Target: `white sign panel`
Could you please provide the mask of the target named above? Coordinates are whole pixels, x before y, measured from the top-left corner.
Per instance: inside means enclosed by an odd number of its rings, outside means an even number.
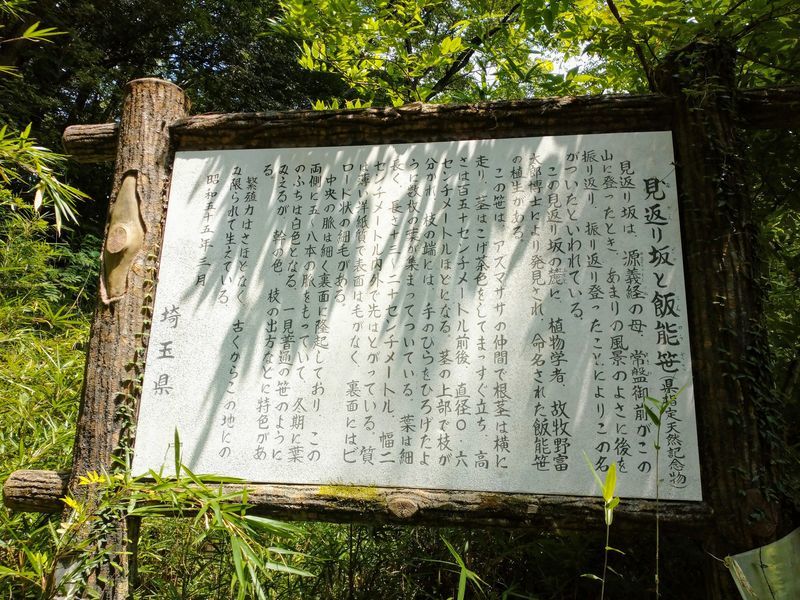
[[[677,197],[670,132],[650,132],[432,143],[178,153],[175,162],[136,439],[134,471],[170,469],[174,429],[180,433],[184,462],[196,472],[235,476],[254,482],[372,485],[461,490],[592,495],[598,493],[583,454],[601,474],[616,462],[622,497],[655,497],[657,429],[644,410],[645,397],[670,398],[683,389],[663,416],[658,466],[662,499],[701,500],[701,496]]]

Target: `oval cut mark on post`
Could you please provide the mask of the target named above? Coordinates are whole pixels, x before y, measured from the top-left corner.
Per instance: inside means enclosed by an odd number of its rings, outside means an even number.
[[[124,176],[110,215],[110,223],[105,243],[103,261],[103,281],[101,296],[104,303],[109,304],[122,298],[126,292],[128,274],[136,254],[141,249],[144,238],[144,228],[142,222],[137,191],[137,171],[128,171]]]

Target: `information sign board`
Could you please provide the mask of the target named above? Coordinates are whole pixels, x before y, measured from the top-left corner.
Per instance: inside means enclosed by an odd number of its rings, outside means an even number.
[[[179,152],[175,159],[136,438],[134,473],[170,468],[174,429],[180,433],[184,462],[196,472],[236,476],[252,482],[342,484],[459,490],[594,495],[594,481],[583,454],[600,474],[615,462],[619,473],[618,495],[653,499],[656,494],[656,428],[642,407],[646,397],[676,398],[661,421],[660,498],[700,501],[701,493],[679,221],[671,132],[643,132],[385,145]]]

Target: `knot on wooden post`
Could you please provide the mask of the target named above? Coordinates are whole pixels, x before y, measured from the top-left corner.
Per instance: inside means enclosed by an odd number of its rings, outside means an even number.
[[[116,254],[124,250],[128,243],[130,233],[128,228],[123,224],[116,224],[109,230],[106,247],[106,250],[112,254]]]
[[[398,497],[388,500],[388,511],[394,516],[401,519],[408,519],[417,513],[419,509],[419,506],[417,502],[409,498],[403,497]]]

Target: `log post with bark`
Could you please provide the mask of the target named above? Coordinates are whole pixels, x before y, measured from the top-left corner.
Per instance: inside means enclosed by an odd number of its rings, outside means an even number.
[[[752,196],[747,180],[738,131],[744,116],[756,126],[775,126],[775,112],[753,110],[753,102],[771,96],[767,93],[750,94],[744,103],[734,85],[734,49],[722,45],[697,42],[667,58],[658,76],[660,91],[673,100],[673,131],[676,154],[690,328],[704,497],[713,514],[705,544],[707,553],[721,557],[761,546],[789,532],[794,520],[777,493],[776,455],[782,435],[768,416],[778,410],[766,336],[760,266],[756,240],[757,228],[752,219]],[[707,588],[710,598],[735,598],[739,595],[726,568],[709,559]]]
[[[124,469],[130,464],[131,438],[136,416],[136,402],[143,370],[149,324],[148,305],[153,294],[158,256],[166,207],[166,197],[173,154],[169,136],[169,124],[187,114],[188,104],[183,91],[173,84],[157,79],[139,79],[127,84],[118,136],[114,180],[101,262],[101,297],[94,315],[87,355],[83,394],[79,413],[68,492],[77,500],[99,509],[100,499],[93,486],[79,485],[79,480],[91,472],[110,473]],[[103,519],[84,528],[80,535],[97,538],[98,550],[106,559],[91,565],[82,576],[102,599],[121,600],[128,597],[128,574],[132,555],[124,550],[135,541],[123,514],[111,514],[109,520]],[[71,571],[73,562],[68,557],[63,569]],[[107,528],[98,535],[97,527]]]

